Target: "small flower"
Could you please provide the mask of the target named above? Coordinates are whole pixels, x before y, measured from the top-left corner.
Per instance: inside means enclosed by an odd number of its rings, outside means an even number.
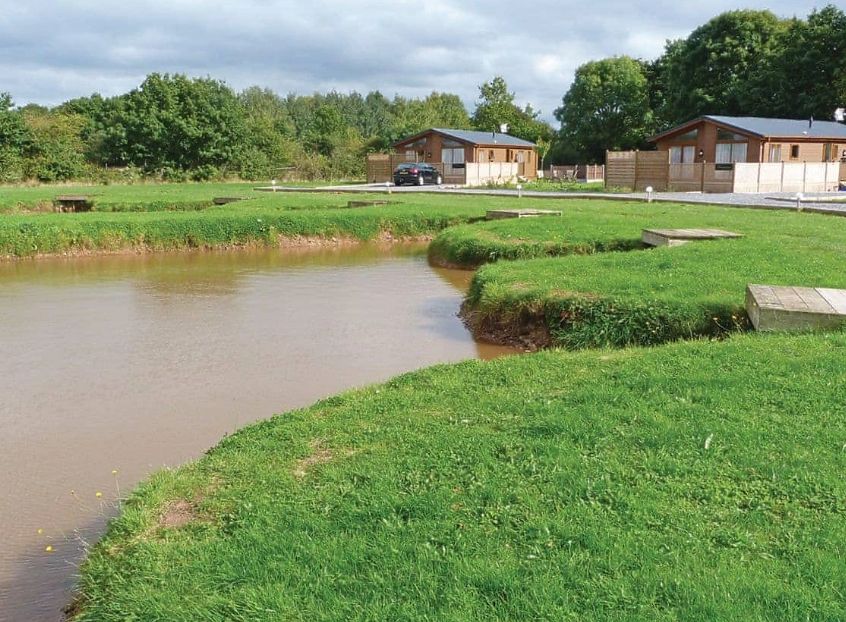
[[[53,550],[54,550],[52,545],[49,545],[45,547],[45,552],[49,552],[47,553],[53,552]]]
[[[116,475],[118,474],[118,470],[114,469],[111,471],[112,475]]]
[[[95,494],[95,497],[100,498],[102,497],[103,493],[99,491],[98,490]]]
[[[43,530],[42,528],[38,528],[36,532],[38,535],[42,535],[43,534]]]

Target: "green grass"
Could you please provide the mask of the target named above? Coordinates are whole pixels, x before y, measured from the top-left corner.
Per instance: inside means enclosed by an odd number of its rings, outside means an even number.
[[[393,205],[347,209],[347,202],[352,199],[385,197],[370,195],[295,193],[258,193],[248,200],[221,206],[210,206],[202,209],[158,210],[154,208],[170,201],[186,201],[193,205],[200,199],[200,192],[209,198],[223,194],[218,189],[199,186],[166,199],[153,195],[131,198],[126,193],[127,187],[117,189],[107,197],[113,206],[138,205],[138,209],[123,213],[104,211],[76,214],[38,213],[7,213],[0,216],[0,256],[24,257],[33,255],[130,249],[165,250],[257,244],[275,245],[282,239],[299,236],[344,237],[368,240],[387,232],[395,236],[425,236],[484,214],[484,209],[476,199],[466,197],[445,201],[422,195],[392,196]],[[225,194],[250,196],[248,191],[238,193],[231,188]],[[99,205],[107,205],[105,196]]]
[[[150,211],[187,209],[195,209],[191,206],[209,206],[214,197],[235,196],[267,200],[267,193],[255,191],[257,187],[270,186],[269,182],[238,183],[206,182],[202,183],[147,183],[120,185],[49,185],[27,186],[0,186],[0,212],[52,211],[54,198],[61,195],[85,195],[91,197],[95,211]],[[331,182],[298,182],[279,186],[310,187],[329,184]],[[312,198],[315,204],[321,204],[320,197]]]
[[[698,206],[598,203],[565,209],[562,218],[515,219],[451,228],[440,234],[429,248],[435,262],[474,266],[484,262],[512,259],[481,267],[474,279],[466,308],[471,324],[482,334],[520,339],[540,326],[545,330],[545,344],[573,348],[603,346],[648,345],[697,336],[716,336],[748,327],[744,306],[745,286],[751,283],[846,288],[846,272],[842,268],[842,258],[846,252],[846,222],[829,216]],[[582,256],[599,251],[637,249],[642,227],[672,228],[723,228],[746,235],[741,239],[692,243],[679,247]]]
[[[82,569],[79,621],[136,620],[609,620],[832,621],[846,619],[846,451],[846,365],[846,334],[822,336],[741,336],[720,342],[696,341],[643,350],[554,352],[435,368],[400,377],[386,384],[336,397],[243,430],[227,438],[198,463],[158,474],[134,493]],[[164,527],[160,520],[180,500],[190,519],[184,526]]]

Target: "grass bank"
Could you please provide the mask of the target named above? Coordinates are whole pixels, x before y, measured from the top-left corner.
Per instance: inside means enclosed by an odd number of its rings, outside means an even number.
[[[846,334],[823,336],[738,336],[722,342],[696,341],[643,350],[547,352],[491,362],[441,366],[397,378],[387,384],[339,396],[250,427],[228,437],[198,463],[159,473],[138,489],[84,565],[76,621],[142,620],[493,620],[840,620],[846,617],[846,506],[845,453]]]
[[[827,216],[700,206],[595,203],[590,206],[566,208],[561,218],[507,220],[452,228],[441,233],[430,246],[434,262],[471,267],[489,261],[476,273],[463,313],[476,333],[490,340],[538,347],[557,346],[572,348],[659,344],[667,341],[702,336],[719,336],[749,327],[744,307],[745,286],[750,283],[846,288],[842,259],[846,250],[846,225]],[[744,234],[742,239],[693,243],[680,247],[593,254],[599,251],[638,249],[641,229],[649,227],[670,228],[721,228]]]
[[[296,238],[340,238],[369,241],[381,236],[408,237],[429,236],[449,226],[480,217],[485,212],[476,199],[438,200],[430,196],[398,196],[392,205],[347,209],[350,195],[302,193],[255,193],[242,188],[222,193],[218,187],[198,186],[159,196],[161,187],[142,188],[147,194],[128,196],[126,192],[137,193],[135,187],[105,188],[111,193],[97,200],[94,212],[75,214],[8,212],[0,215],[0,257],[23,257],[39,255],[127,251],[155,251],[236,246],[285,244]],[[222,206],[211,206],[211,197],[222,195],[244,196],[247,200]],[[354,199],[385,198],[381,196],[356,195]]]

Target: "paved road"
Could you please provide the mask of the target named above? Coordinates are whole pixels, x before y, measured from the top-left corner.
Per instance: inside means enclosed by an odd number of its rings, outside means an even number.
[[[586,193],[564,192],[519,191],[510,189],[465,188],[453,186],[417,186],[387,187],[383,184],[359,184],[330,186],[311,188],[277,187],[276,191],[372,193],[376,192],[409,193],[422,192],[444,194],[502,196],[525,197],[551,199],[577,199],[648,200],[646,193],[604,193],[596,192]],[[796,194],[792,193],[742,194],[736,193],[714,194],[672,192],[663,192],[653,194],[653,201],[660,202],[718,205],[738,207],[797,210]],[[846,216],[846,193],[805,194],[800,206],[804,211]],[[831,202],[832,199],[839,199],[843,202]]]

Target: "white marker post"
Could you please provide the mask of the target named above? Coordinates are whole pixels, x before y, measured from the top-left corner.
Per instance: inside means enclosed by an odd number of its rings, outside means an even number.
[[[649,186],[645,188],[647,195],[647,202],[652,204],[653,200],[653,191],[654,191],[652,186]]]
[[[387,191],[388,194],[392,194],[392,190],[391,183],[390,181],[386,181],[385,184]]]
[[[804,198],[804,197],[803,193],[797,193],[795,199],[796,197],[796,207],[798,211],[802,211],[802,202]]]
[[[522,186],[521,184],[517,184],[516,187],[518,194],[518,198],[522,198]]]

